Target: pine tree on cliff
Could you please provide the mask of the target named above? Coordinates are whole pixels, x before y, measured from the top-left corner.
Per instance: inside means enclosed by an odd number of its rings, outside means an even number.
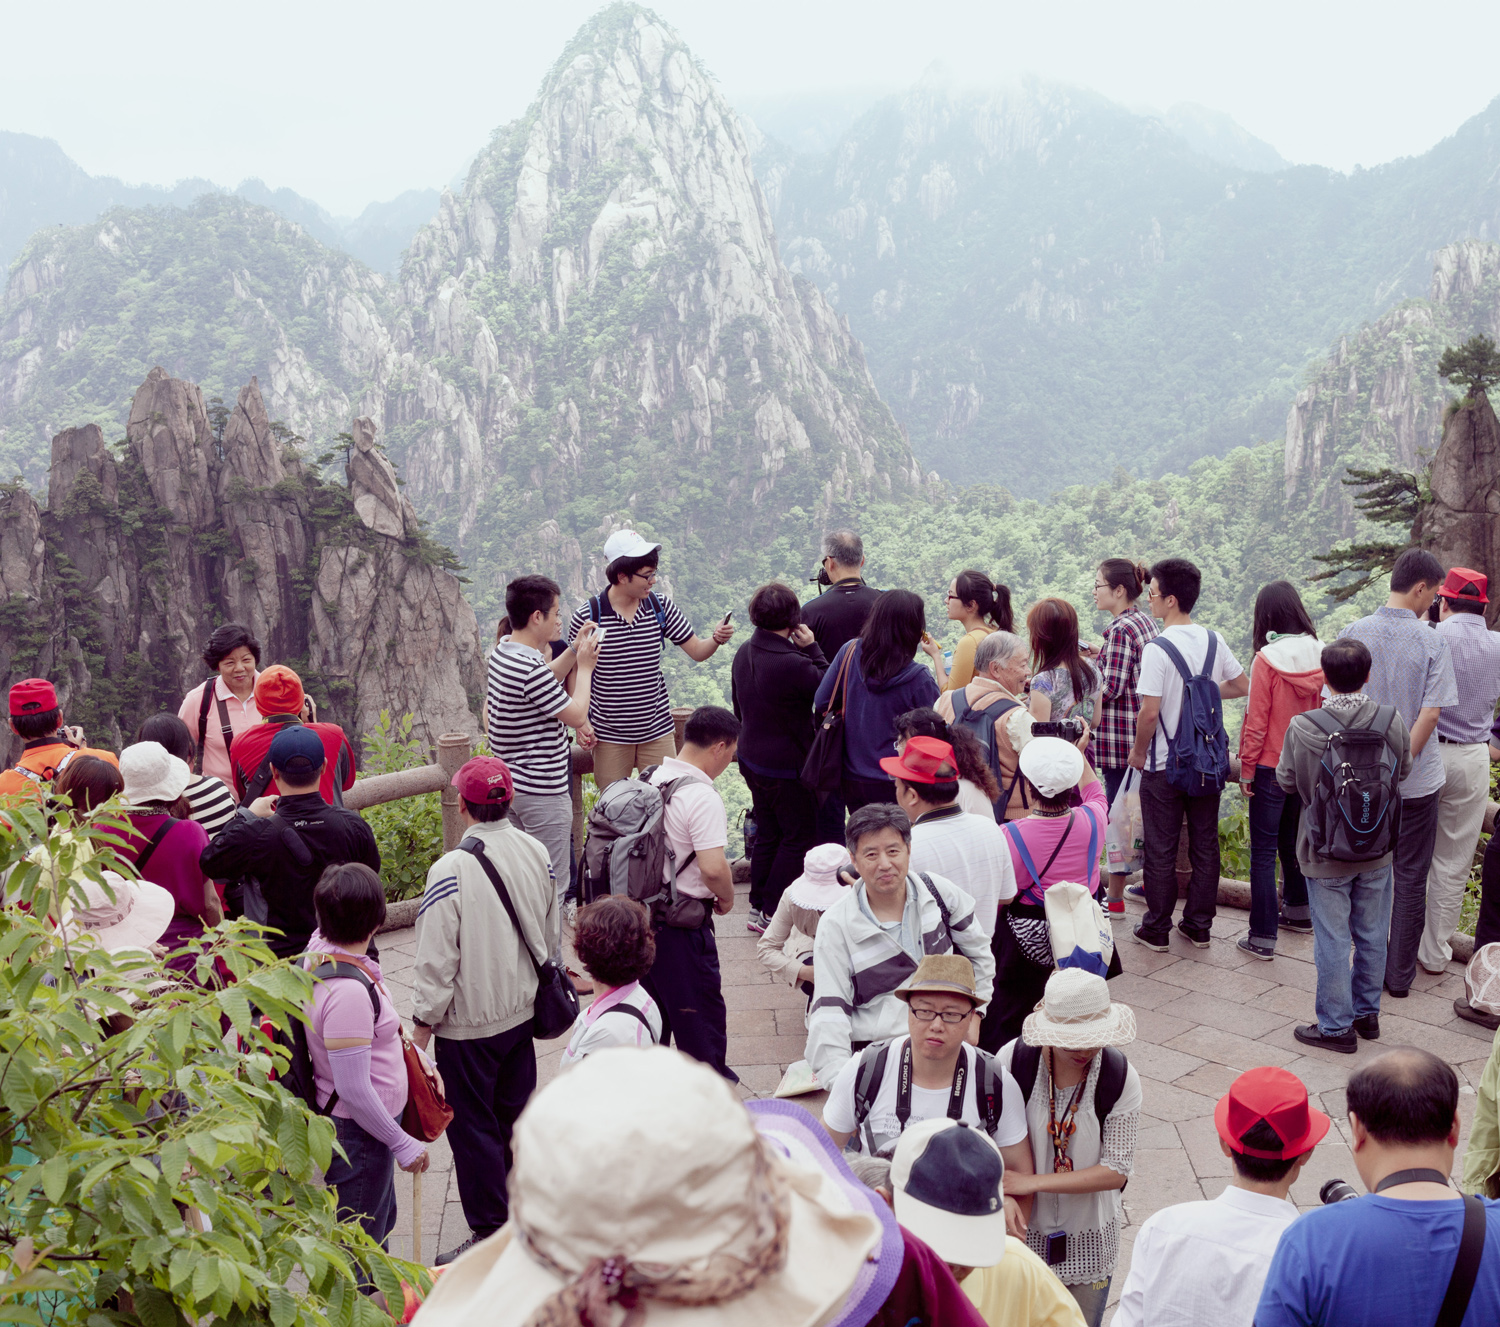
[[[1438,364],[1438,375],[1453,384],[1467,387],[1467,399],[1475,400],[1500,381],[1500,350],[1489,336],[1478,334],[1459,347],[1446,348]]]

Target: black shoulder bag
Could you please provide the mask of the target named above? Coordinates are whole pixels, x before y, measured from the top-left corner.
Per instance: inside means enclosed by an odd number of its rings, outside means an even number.
[[[537,984],[533,1014],[533,1034],[538,1039],[551,1040],[563,1035],[573,1027],[579,1013],[579,1004],[576,992],[562,968],[550,958],[538,960],[526,935],[502,878],[477,839],[465,838],[458,847],[474,856],[489,878],[536,970]]]
[[[820,801],[839,790],[843,779],[845,747],[844,723],[847,700],[847,675],[858,646],[858,641],[850,645],[842,661],[831,692],[829,705],[816,731],[800,773],[801,782],[818,796]]]

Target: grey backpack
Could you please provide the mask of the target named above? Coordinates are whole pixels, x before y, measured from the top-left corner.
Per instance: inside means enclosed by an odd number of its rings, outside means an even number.
[[[648,906],[654,923],[696,930],[709,916],[709,902],[678,893],[675,876],[695,859],[695,851],[679,863],[663,826],[666,809],[683,779],[675,779],[657,788],[648,781],[654,770],[647,769],[638,778],[617,780],[604,790],[589,813],[582,860],[581,896],[585,904],[610,894],[626,895]]]

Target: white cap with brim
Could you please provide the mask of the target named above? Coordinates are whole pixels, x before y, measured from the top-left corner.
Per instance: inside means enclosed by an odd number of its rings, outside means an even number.
[[[617,531],[609,536],[604,545],[603,554],[607,565],[621,558],[643,557],[661,549],[661,544],[648,541],[635,531],[626,529]]]
[[[1026,744],[1019,757],[1020,770],[1045,798],[1058,798],[1076,786],[1084,771],[1084,756],[1076,746],[1059,738],[1046,736],[1035,738]]]
[[[945,1263],[969,1267],[989,1267],[1001,1262],[1007,1245],[1003,1193],[1004,1162],[996,1144],[977,1127],[942,1117],[918,1122],[903,1131],[893,1156],[891,1170],[895,1214],[898,1222],[934,1250]]]

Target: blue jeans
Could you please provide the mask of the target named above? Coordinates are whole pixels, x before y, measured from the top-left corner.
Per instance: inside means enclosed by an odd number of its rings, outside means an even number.
[[[1379,1013],[1392,908],[1392,866],[1332,879],[1309,877],[1307,883],[1314,933],[1314,955],[1317,974],[1315,1005],[1320,1032],[1329,1036],[1348,1034],[1355,1018]],[[1350,961],[1351,941],[1354,949],[1352,972]]]
[[[1087,1327],[1099,1327],[1107,1304],[1112,1277],[1106,1277],[1100,1282],[1072,1284],[1064,1286],[1077,1303]]]
[[[372,1238],[384,1248],[396,1218],[396,1198],[394,1180],[394,1158],[390,1149],[370,1135],[355,1120],[334,1116],[336,1137],[348,1160],[335,1152],[325,1175],[326,1184],[336,1191],[339,1218],[354,1218]]]
[[[1248,799],[1251,854],[1250,882],[1251,886],[1250,938],[1274,947],[1278,932],[1278,900],[1276,884],[1276,861],[1280,857],[1285,908],[1289,917],[1306,919],[1308,915],[1308,889],[1295,855],[1301,805],[1297,795],[1285,793],[1278,785],[1273,767],[1258,765],[1254,776],[1252,797]]]

